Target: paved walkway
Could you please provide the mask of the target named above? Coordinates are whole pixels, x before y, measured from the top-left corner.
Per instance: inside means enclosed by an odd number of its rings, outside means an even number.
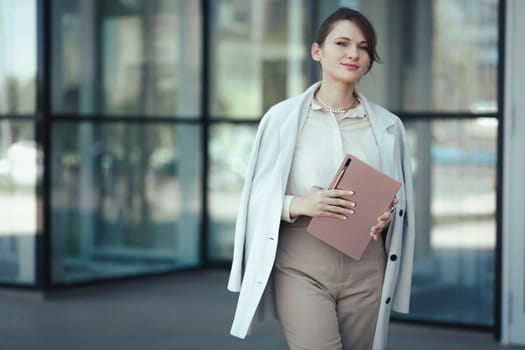
[[[273,321],[255,329],[253,336],[242,341],[228,335],[237,295],[225,290],[227,272],[221,269],[197,272],[187,272],[166,276],[79,287],[56,293],[44,301],[39,296],[29,293],[0,290],[0,350],[27,350],[31,349],[48,350],[104,350],[108,349],[143,350],[213,349],[242,350],[278,350],[287,348],[277,324]],[[388,350],[447,350],[474,349],[478,350],[509,349],[499,346],[490,333],[427,327],[403,323],[392,323]]]

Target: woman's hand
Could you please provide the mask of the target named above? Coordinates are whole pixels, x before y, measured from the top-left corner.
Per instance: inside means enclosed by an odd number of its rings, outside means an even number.
[[[377,224],[371,228],[370,234],[374,240],[377,240],[379,235],[384,229],[388,223],[390,221],[394,206],[400,202],[395,197],[391,204],[392,208],[393,209],[386,212],[379,217],[377,218],[378,224]]]
[[[301,215],[309,216],[313,217],[318,216],[346,219],[354,213],[355,203],[348,198],[353,195],[353,191],[343,190],[335,190],[317,189],[307,196],[297,196],[293,198],[290,204],[289,212],[292,219]]]

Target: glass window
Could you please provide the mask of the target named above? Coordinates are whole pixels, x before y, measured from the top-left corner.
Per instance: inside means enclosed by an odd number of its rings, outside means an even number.
[[[34,114],[36,106],[36,95],[35,91],[36,85],[37,55],[36,24],[36,0],[20,0],[16,1],[0,0],[0,115],[11,114]]]
[[[330,0],[321,2],[321,19],[339,5],[356,7],[369,17],[377,32],[379,54],[383,62],[376,65],[357,85],[371,100],[400,113],[419,113],[418,121],[407,121],[413,157],[416,209],[416,257],[414,268],[411,313],[407,316],[395,315],[400,318],[490,326],[494,324],[494,267],[496,232],[495,208],[496,204],[497,122],[497,114],[498,46],[498,0],[482,0],[478,1],[448,0],[416,1],[410,0]],[[446,112],[472,114],[472,119],[442,119],[426,116],[427,112]],[[492,118],[481,118],[490,113]]]
[[[32,121],[25,122],[6,119],[0,119],[0,256],[0,282],[6,282],[20,284],[35,284],[35,235],[37,231],[37,211],[36,186],[40,173],[41,154],[34,140],[34,125]]]
[[[172,270],[178,268],[196,266],[199,262],[201,200],[200,189],[201,180],[200,169],[201,156],[200,143],[200,128],[192,125],[105,123],[82,122],[78,123],[60,122],[53,127],[52,162],[52,281],[58,283],[67,283],[79,281]]]
[[[53,18],[54,32],[53,73],[53,111],[58,113],[79,114],[90,114],[95,113],[125,116],[141,115],[190,117],[194,118],[199,115],[200,103],[201,40],[200,3],[196,1],[153,0],[149,1],[121,1],[115,0],[99,1],[55,0]]]
[[[208,185],[209,217],[210,215],[208,255],[211,260],[226,261],[232,258],[233,248],[233,237],[235,222],[249,155],[256,131],[256,125],[240,126],[224,124],[226,125],[216,125],[211,128],[208,152],[210,161]]]
[[[238,0],[209,1],[212,7],[211,54],[211,109],[213,117],[238,119],[247,118],[260,118],[270,106],[288,97],[301,93],[308,83],[306,75],[307,63],[309,59],[309,42],[305,9],[306,1],[280,0],[250,1]]]
[[[365,1],[354,1],[370,19],[376,28],[378,39],[378,51],[384,63],[375,65],[370,73],[358,84],[368,97],[390,109],[408,111],[437,111],[482,113],[497,112],[498,27],[498,0],[481,0],[477,1],[445,0],[422,1],[402,0],[396,1],[369,0]]]
[[[495,212],[496,208],[496,164],[497,124],[496,119],[476,118],[465,120],[441,120],[409,122],[407,126],[413,153],[413,160],[416,203],[416,246],[414,268],[411,312],[407,317],[416,319],[491,326],[494,321],[494,269],[496,230]]]

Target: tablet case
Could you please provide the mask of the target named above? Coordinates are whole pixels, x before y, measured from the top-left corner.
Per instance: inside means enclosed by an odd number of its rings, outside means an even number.
[[[400,182],[383,173],[352,155],[347,154],[342,162],[329,188],[336,189],[352,190],[354,194],[348,198],[355,202],[354,214],[349,215],[348,219],[344,219],[324,217],[313,217],[307,227],[308,232],[356,260],[360,259],[371,238],[370,233],[371,228],[377,224],[377,218],[388,211],[394,198],[400,187]]]

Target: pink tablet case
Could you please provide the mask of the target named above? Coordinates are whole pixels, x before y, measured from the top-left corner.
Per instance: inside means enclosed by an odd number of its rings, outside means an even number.
[[[349,154],[343,160],[329,188],[351,190],[355,193],[348,198],[355,202],[354,214],[349,215],[348,220],[324,217],[316,217],[312,218],[307,228],[308,232],[356,260],[360,259],[371,238],[370,233],[371,228],[377,224],[377,218],[388,211],[394,198],[400,187],[400,182],[381,172],[354,156]]]

